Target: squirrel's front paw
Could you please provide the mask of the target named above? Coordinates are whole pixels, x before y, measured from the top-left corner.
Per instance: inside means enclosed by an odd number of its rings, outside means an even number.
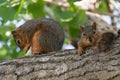
[[[78,48],[78,53],[80,56],[83,52],[84,51],[83,48]]]

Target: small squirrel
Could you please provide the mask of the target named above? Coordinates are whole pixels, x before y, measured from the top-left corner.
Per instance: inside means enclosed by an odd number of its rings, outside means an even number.
[[[106,26],[102,27],[97,26],[96,22],[95,21],[92,25],[88,25],[84,27],[81,26],[80,28],[81,32],[81,37],[77,44],[78,46],[78,53],[81,55],[86,47],[92,46],[96,46],[100,51],[105,51],[109,48],[113,41],[118,35],[118,33],[117,29],[114,29],[116,28]]]
[[[30,20],[26,22],[15,30],[12,31],[12,34],[17,45],[26,53],[30,48],[31,46],[31,50],[33,55],[36,54],[46,53],[59,50],[62,48],[64,42],[64,38],[65,38],[63,29],[61,28],[57,22],[51,19],[46,19],[48,18],[41,19],[40,18],[36,19]]]

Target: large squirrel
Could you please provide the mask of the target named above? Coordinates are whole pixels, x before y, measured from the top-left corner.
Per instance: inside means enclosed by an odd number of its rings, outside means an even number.
[[[78,46],[78,53],[81,55],[86,47],[92,46],[96,46],[99,50],[100,51],[104,51],[108,50],[115,38],[116,39],[118,35],[119,32],[120,34],[120,30],[118,33],[117,29],[110,26],[103,26],[99,27],[101,26],[98,27],[96,23],[97,22],[93,22],[93,24],[92,25],[88,25],[84,27],[82,26],[80,27],[81,29],[80,28],[81,32],[81,37],[78,42],[77,44]]]
[[[64,32],[62,28],[61,28],[57,22],[51,19],[46,19],[48,18],[41,19],[40,18],[36,19],[30,20],[26,22],[15,30],[12,31],[12,34],[14,38],[16,43],[25,53],[31,48],[32,54],[37,54],[46,53],[59,50],[62,48],[64,41]]]

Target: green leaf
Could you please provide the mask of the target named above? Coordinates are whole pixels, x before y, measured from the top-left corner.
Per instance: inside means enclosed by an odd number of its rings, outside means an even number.
[[[3,3],[7,1],[5,0],[0,0],[0,4],[2,4]]]
[[[3,46],[0,50],[0,60],[5,59],[7,55],[7,51]]]
[[[80,10],[77,17],[80,25],[86,24],[85,23],[87,18],[85,11],[86,10]]]
[[[5,41],[3,42],[8,41],[9,38],[10,40],[11,35],[11,31],[16,28],[14,27],[16,26],[8,26],[10,27],[6,26],[0,26],[0,31],[1,29],[0,34],[0,41]],[[9,36],[9,34],[10,34],[10,35]]]
[[[19,53],[14,53],[10,54],[11,59],[12,58],[14,58],[18,57]]]
[[[69,25],[69,30],[68,28],[70,36],[70,37],[74,38],[78,36],[79,32],[79,29],[75,28],[71,25]]]
[[[69,33],[72,38],[76,37],[77,35],[78,37],[78,33],[81,32],[79,30],[79,26],[85,24],[86,20],[86,15],[84,10],[80,10],[77,14],[71,22],[70,20],[69,27]]]
[[[15,12],[16,12],[14,8],[13,7],[9,7],[4,6],[0,7],[0,17],[2,17],[4,21],[12,20],[14,17]]]
[[[27,55],[24,53],[26,52],[20,51],[18,56],[21,56],[19,57],[24,56]]]
[[[2,0],[0,0],[0,7],[7,5],[10,1]]]
[[[73,12],[69,10],[61,10],[61,7],[57,6],[53,6],[52,8],[54,15],[55,18],[61,22],[68,22],[72,20],[73,18],[74,12]]]
[[[74,4],[75,1],[78,1],[76,0],[67,0],[67,2],[68,2],[70,6],[70,10],[76,12],[78,9]]]
[[[46,13],[44,10],[44,8],[45,2],[42,0],[37,0],[37,2],[29,4],[28,7],[28,12],[31,13],[32,13],[33,17],[36,18],[41,17],[45,17]]]
[[[102,1],[99,6],[98,9],[98,10],[108,12],[108,9],[106,4],[105,1]]]

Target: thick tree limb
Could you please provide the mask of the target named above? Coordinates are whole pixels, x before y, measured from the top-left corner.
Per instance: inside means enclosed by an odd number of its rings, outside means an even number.
[[[31,56],[25,57],[9,60],[5,60],[0,62],[0,80],[120,80],[120,36],[118,39],[114,41],[112,46],[111,46],[110,50],[106,52],[96,53],[96,49],[94,47],[90,48],[87,48],[84,54],[80,56],[77,54],[76,50],[71,50],[56,52],[41,55],[37,56]]]

